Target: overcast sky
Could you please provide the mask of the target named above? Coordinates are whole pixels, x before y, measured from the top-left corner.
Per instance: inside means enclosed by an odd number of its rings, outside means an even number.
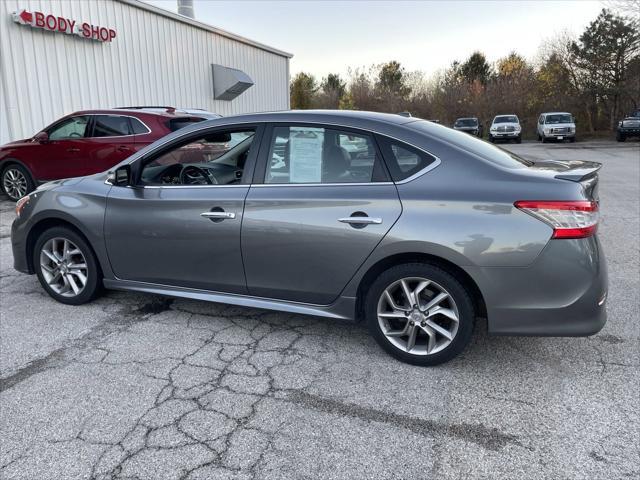
[[[291,64],[291,74],[306,71],[320,77],[332,72],[345,74],[348,67],[366,66],[396,59],[409,70],[421,70],[429,74],[446,67],[454,60],[463,60],[475,50],[483,51],[492,62],[514,50],[534,61],[541,42],[565,30],[579,34],[597,15],[605,2],[584,0],[552,1],[321,1],[241,1],[194,0],[196,19],[294,54]],[[176,12],[177,0],[145,0],[149,3]]]

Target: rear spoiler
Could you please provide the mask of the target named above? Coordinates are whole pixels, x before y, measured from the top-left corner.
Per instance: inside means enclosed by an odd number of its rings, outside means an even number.
[[[565,173],[560,174],[555,176],[555,178],[577,182],[581,182],[589,179],[597,175],[597,173],[602,167],[602,163],[592,162],[588,162],[590,166],[586,166],[571,169]]]

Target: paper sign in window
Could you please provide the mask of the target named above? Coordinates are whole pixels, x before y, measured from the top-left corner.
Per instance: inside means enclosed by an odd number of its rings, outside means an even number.
[[[291,127],[290,132],[290,183],[317,183],[321,182],[322,176],[322,150],[324,139],[324,128],[301,128]]]

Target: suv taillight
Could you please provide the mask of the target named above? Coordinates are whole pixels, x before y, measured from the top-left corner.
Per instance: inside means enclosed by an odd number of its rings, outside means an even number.
[[[597,202],[591,201],[518,201],[513,204],[519,209],[548,224],[554,229],[552,238],[567,239],[586,238],[596,233],[599,215]]]

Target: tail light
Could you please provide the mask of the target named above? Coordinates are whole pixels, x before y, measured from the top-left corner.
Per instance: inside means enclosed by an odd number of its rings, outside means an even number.
[[[583,238],[594,235],[597,229],[599,215],[597,202],[593,201],[518,201],[514,203],[515,207],[550,225],[554,229],[552,238],[570,239]]]

